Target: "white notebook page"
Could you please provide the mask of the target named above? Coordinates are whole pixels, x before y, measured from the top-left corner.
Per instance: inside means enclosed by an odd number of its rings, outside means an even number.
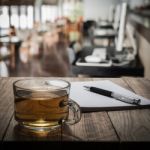
[[[93,86],[107,90],[111,91],[116,92],[123,95],[135,98],[140,98],[141,100],[141,105],[150,105],[150,100],[141,96],[138,95],[112,82],[107,80],[102,80],[104,81],[97,81],[79,82],[73,82],[71,83],[70,98],[75,101],[79,104],[81,108],[90,108],[94,110],[94,108],[98,108],[100,110],[114,110],[119,108],[130,107],[137,107],[136,105],[125,103],[110,97],[108,97],[98,94],[85,90],[86,89],[82,86]]]

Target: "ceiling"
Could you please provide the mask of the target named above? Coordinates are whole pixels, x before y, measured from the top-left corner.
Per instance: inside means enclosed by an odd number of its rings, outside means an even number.
[[[0,5],[34,5],[34,4],[36,0],[0,0]],[[58,0],[41,0],[43,1],[42,4],[56,5],[58,2]]]

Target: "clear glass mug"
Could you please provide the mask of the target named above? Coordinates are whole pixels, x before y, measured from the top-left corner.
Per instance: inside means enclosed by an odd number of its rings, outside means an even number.
[[[25,79],[19,80],[13,83],[14,97],[15,116],[15,120],[19,123],[19,125],[28,129],[36,131],[50,131],[59,127],[64,123],[70,125],[74,124],[80,121],[81,117],[81,113],[79,105],[75,102],[69,99],[70,83],[66,81],[62,80],[54,79],[55,80],[43,79],[39,79],[35,78],[33,79]]]

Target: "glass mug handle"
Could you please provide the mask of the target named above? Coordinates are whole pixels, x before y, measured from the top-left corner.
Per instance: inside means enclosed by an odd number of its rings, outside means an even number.
[[[78,123],[81,119],[81,110],[79,106],[75,101],[71,100],[69,100],[67,104],[69,107],[69,116],[67,117],[70,119],[65,120],[62,120],[62,124],[72,125]],[[72,114],[71,118],[70,118],[69,117],[70,115],[70,110]]]

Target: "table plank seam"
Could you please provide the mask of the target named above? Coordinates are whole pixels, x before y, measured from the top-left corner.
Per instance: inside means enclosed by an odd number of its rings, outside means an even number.
[[[115,125],[114,127],[112,120],[111,122],[111,117],[110,117],[108,112],[106,112],[110,121],[110,122],[112,126],[112,128],[113,128],[119,142],[121,141],[121,140],[117,131],[115,128]]]
[[[111,115],[110,117],[109,112],[110,112],[112,111],[108,111],[107,114],[113,128],[120,143],[122,142],[121,140],[121,136],[120,138],[118,131],[117,133],[117,130],[114,125],[112,120],[111,119]],[[129,86],[128,82],[125,82],[127,81],[123,78],[121,78],[124,83],[127,84],[131,91],[133,91],[133,89]]]
[[[126,78],[122,77],[124,78],[122,78],[123,80],[128,86],[130,90],[131,91],[135,93],[137,92],[131,87]]]
[[[6,128],[2,137],[2,142],[3,142],[6,135],[8,129],[13,118],[13,113],[12,116],[11,116],[8,124]]]

